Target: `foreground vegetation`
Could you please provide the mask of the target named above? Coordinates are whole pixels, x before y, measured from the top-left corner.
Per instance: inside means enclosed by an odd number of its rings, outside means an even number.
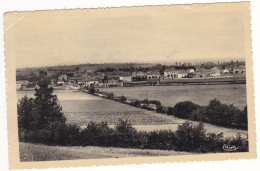
[[[114,158],[133,157],[156,156],[166,156],[183,155],[190,154],[187,152],[179,152],[166,150],[136,149],[117,148],[109,147],[102,147],[88,146],[84,147],[78,146],[72,146],[68,147],[64,146],[50,146],[39,144],[35,144],[19,142],[20,154],[20,161],[46,161],[65,160],[86,159],[109,158]]]
[[[128,121],[119,119],[115,127],[111,129],[106,122],[96,123],[90,122],[85,129],[79,129],[79,127],[75,125],[67,125],[61,108],[57,103],[57,97],[51,93],[53,93],[53,88],[48,88],[47,84],[39,84],[40,88],[36,89],[35,98],[31,98],[25,97],[20,100],[19,99],[18,110],[19,141],[26,142],[40,144],[66,146],[92,146],[115,147],[129,148],[146,149],[156,149],[182,151],[202,153],[215,152],[225,152],[222,145],[231,145],[237,147],[236,152],[240,151],[241,152],[248,151],[248,141],[240,136],[239,135],[235,138],[223,138],[223,134],[206,133],[203,123],[196,125],[189,122],[186,122],[181,125],[179,125],[176,131],[167,130],[153,131],[149,132],[141,131],[137,131]],[[157,103],[155,100],[153,103]],[[121,98],[121,100],[126,100]]]

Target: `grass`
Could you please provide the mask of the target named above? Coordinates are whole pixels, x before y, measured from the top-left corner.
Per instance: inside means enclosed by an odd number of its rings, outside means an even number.
[[[247,103],[246,102],[246,84],[229,84],[227,85],[193,85],[171,86],[152,86],[130,87],[124,87],[100,88],[99,90],[103,92],[112,93],[116,96],[121,96],[123,95],[129,99],[137,99],[142,100],[146,98],[150,100],[159,100],[163,106],[169,107],[173,107],[177,103],[183,101],[191,101],[194,103],[201,105],[208,105],[209,101],[215,98],[219,99],[222,103],[227,104],[233,104],[241,109],[243,109]]]
[[[19,146],[20,154],[20,162],[33,161],[47,161],[64,160],[87,159],[110,158],[117,158],[134,157],[157,156],[167,156],[180,155],[191,154],[186,152],[181,152],[162,150],[153,150],[131,149],[122,148],[100,147],[96,147],[92,146],[84,147],[75,147],[49,146],[36,144],[24,143],[20,142]]]

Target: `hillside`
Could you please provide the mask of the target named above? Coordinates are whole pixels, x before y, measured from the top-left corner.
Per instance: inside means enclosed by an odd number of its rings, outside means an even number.
[[[100,147],[89,146],[85,147],[77,147],[75,146],[71,147],[53,146],[39,145],[19,142],[20,156],[20,161],[45,161],[64,160],[87,159],[110,158],[117,158],[134,157],[157,156],[163,156],[184,155],[190,153],[185,152],[181,152],[161,150],[152,150],[130,149],[122,148]]]

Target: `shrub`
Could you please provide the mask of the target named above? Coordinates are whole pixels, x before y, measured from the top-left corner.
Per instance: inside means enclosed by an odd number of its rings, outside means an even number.
[[[194,120],[206,122],[217,125],[222,126],[236,128],[243,129],[247,129],[247,113],[239,109],[233,105],[229,105],[223,104],[219,101],[215,99],[211,100],[208,106],[206,106],[200,107],[193,111],[190,116],[189,119]]]
[[[119,120],[115,128],[115,144],[119,147],[133,147],[131,148],[138,147],[136,148],[140,147],[141,141],[140,135],[135,128],[133,128],[131,124],[130,124],[125,120],[119,119]]]
[[[90,94],[94,94],[96,91],[94,87],[90,87],[89,92]]]
[[[206,131],[203,124],[201,123],[197,125],[195,125],[189,122],[186,122],[181,125],[178,126],[178,129],[175,133],[175,150],[180,151],[185,151],[196,152],[200,151],[201,147],[205,144],[205,141]]]
[[[155,104],[157,106],[161,106],[161,102],[157,100],[150,100],[149,103]]]
[[[138,107],[142,106],[141,105],[140,101],[139,100],[135,100],[133,103],[133,106]]]
[[[124,102],[128,99],[124,96],[121,96],[120,100],[122,103],[126,103]]]
[[[158,106],[156,110],[157,113],[164,113],[164,108],[162,106]]]
[[[167,111],[167,115],[174,115],[174,112],[173,107],[168,107]]]
[[[175,105],[173,109],[173,112],[175,116],[182,118],[190,118],[191,113],[200,107],[199,106],[199,105],[193,103],[189,101],[183,101],[185,102],[180,102]]]

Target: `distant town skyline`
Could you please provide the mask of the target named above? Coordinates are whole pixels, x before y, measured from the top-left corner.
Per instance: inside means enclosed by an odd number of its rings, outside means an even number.
[[[21,12],[6,16],[5,33],[9,35],[13,45],[17,68],[66,65],[74,65],[84,63],[126,63],[130,62],[135,63],[174,63],[178,61],[213,61],[241,60],[246,58],[245,37],[244,13],[237,9],[235,3],[231,3],[232,8],[227,9],[215,4],[206,5],[199,8],[180,5],[168,7],[148,7],[145,11],[140,7],[129,8],[122,13],[120,8],[104,9],[53,11]]]

